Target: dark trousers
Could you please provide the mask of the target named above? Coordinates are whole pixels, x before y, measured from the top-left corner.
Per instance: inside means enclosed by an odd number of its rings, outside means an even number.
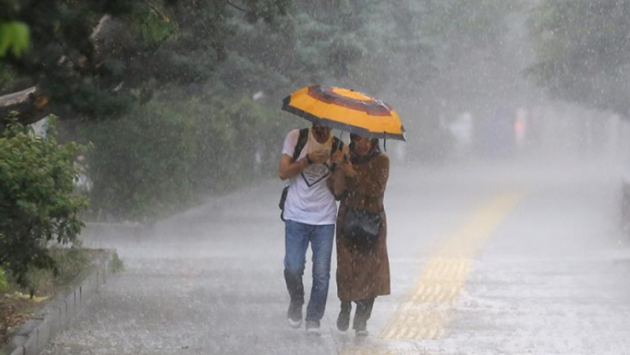
[[[353,329],[358,330],[365,330],[367,325],[367,321],[370,319],[375,299],[376,298],[370,298],[372,299],[367,299],[355,301],[356,309],[354,318],[353,323]],[[341,301],[341,312],[350,314],[351,310],[351,301]]]

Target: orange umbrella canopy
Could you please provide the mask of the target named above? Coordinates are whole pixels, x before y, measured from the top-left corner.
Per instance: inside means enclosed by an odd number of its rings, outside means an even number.
[[[286,97],[283,102],[283,110],[295,114],[320,125],[354,133],[372,138],[405,140],[405,130],[397,113],[389,106],[381,101],[352,90],[334,87],[316,85],[303,88]]]

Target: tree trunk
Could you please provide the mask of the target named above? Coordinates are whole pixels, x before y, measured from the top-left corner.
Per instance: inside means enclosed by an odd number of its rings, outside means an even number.
[[[48,116],[51,112],[50,101],[50,97],[47,93],[43,93],[38,87],[35,86],[15,93],[0,96],[0,128],[5,124],[4,120],[11,112],[16,111],[18,114],[17,118],[19,123],[26,125],[34,123]]]

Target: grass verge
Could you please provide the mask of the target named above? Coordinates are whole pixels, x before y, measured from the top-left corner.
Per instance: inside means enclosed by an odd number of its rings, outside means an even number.
[[[47,301],[65,289],[72,287],[72,283],[76,277],[93,265],[94,261],[106,251],[78,248],[56,248],[50,250],[52,256],[57,262],[58,270],[35,270],[29,271],[29,287],[19,287],[10,276],[5,275],[6,283],[0,293],[0,350],[10,340],[13,333],[45,306]]]

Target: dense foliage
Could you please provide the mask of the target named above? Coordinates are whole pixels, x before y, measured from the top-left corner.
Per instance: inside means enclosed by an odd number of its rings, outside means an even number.
[[[3,291],[7,289],[8,287],[8,283],[7,278],[5,272],[1,267],[0,270],[0,291]]]
[[[24,23],[16,21],[0,21],[0,59],[10,55],[16,58],[20,58],[24,52],[28,49],[30,38],[30,33],[28,27]]]
[[[118,120],[88,125],[84,135],[98,147],[90,153],[88,170],[94,182],[92,193],[92,207],[100,219],[107,219],[158,217],[172,213],[210,193],[219,193],[251,179],[270,169],[275,169],[277,156],[266,153],[274,150],[285,129],[278,118],[262,106],[249,99],[230,101],[225,99],[208,102],[180,103],[169,103],[155,102],[135,110],[130,114]],[[110,141],[112,136],[116,137],[115,141]]]
[[[547,88],[553,95],[566,100],[589,105],[595,108],[614,111],[627,117],[630,112],[630,88],[627,84],[630,79],[630,42],[627,37],[630,32],[630,0],[602,0],[598,1],[578,0],[548,0],[541,2],[532,14],[530,26],[537,56],[537,63],[530,68],[529,73],[541,85]]]
[[[52,242],[66,244],[74,242],[83,225],[77,214],[86,206],[86,200],[74,193],[74,186],[77,170],[73,163],[81,148],[73,142],[63,145],[57,144],[53,121],[45,136],[35,135],[32,129],[16,124],[9,125],[0,138],[0,267],[8,269],[20,284],[27,284],[26,275],[30,268],[54,268],[55,264],[46,247]]]
[[[496,0],[463,1],[401,0],[386,2],[371,0],[332,0],[323,2],[276,0],[231,1],[217,0],[83,1],[1,0],[0,21],[23,23],[31,29],[32,45],[23,57],[7,56],[0,71],[0,93],[8,93],[34,85],[50,95],[50,108],[62,117],[64,138],[95,143],[88,158],[87,173],[93,184],[91,196],[94,215],[106,219],[158,217],[172,212],[213,191],[222,191],[235,184],[276,170],[278,150],[288,129],[306,125],[301,119],[279,112],[281,98],[306,84],[321,83],[354,88],[375,95],[394,105],[403,116],[412,139],[409,144],[419,157],[436,151],[447,152],[449,138],[442,122],[445,110],[460,110],[464,99],[452,103],[441,100],[462,89],[456,71],[467,67],[465,57],[486,49],[502,39],[515,3]]]
[[[229,5],[224,1],[159,1],[89,0],[80,2],[69,0],[2,0],[0,4],[0,22],[25,24],[30,30],[32,43],[29,51],[23,57],[7,56],[4,61],[5,69],[19,78],[13,81],[12,89],[36,85],[49,94],[56,113],[65,118],[100,119],[117,116],[132,109],[134,103],[143,102],[151,98],[154,92],[165,85],[198,83],[207,80],[219,62],[226,58],[225,47],[231,30],[226,17]],[[260,17],[270,21],[277,13],[285,11],[286,0],[258,0],[246,2],[245,14],[251,22]],[[1,38],[16,37],[6,34],[3,27]]]

